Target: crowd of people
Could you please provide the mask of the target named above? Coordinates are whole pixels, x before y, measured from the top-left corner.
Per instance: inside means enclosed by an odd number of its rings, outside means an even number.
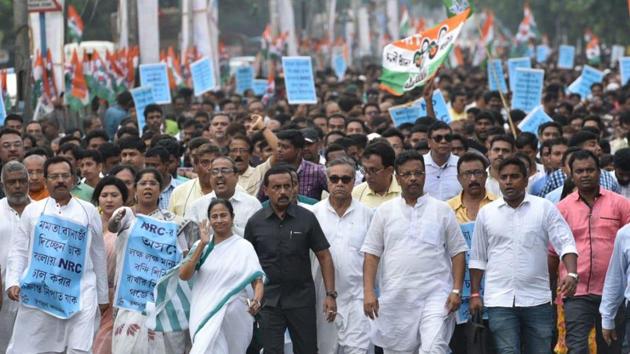
[[[349,70],[341,81],[329,70],[315,73],[319,104],[289,106],[280,77],[273,96],[256,97],[251,90],[237,95],[231,85],[195,98],[189,89],[178,90],[171,105],[150,105],[137,113],[130,92],[123,92],[109,108],[97,100],[80,127],[70,127],[63,106],[39,121],[9,113],[0,132],[1,183],[0,260],[3,293],[0,314],[0,350],[10,353],[261,353],[374,353],[468,353],[478,344],[487,353],[629,353],[630,341],[628,277],[630,270],[630,160],[630,87],[620,82],[617,70],[608,70],[603,82],[592,85],[589,97],[564,93],[579,72],[547,66],[541,106],[553,121],[540,125],[535,133],[519,131],[518,125],[528,113],[508,109],[510,97],[489,90],[483,70],[469,66],[443,70],[424,87],[396,97],[378,90],[379,66],[369,65],[359,71]],[[427,116],[395,127],[388,108],[423,97],[427,100]],[[436,120],[431,97],[438,88],[447,101],[450,120]],[[468,323],[485,324],[487,342],[474,342]]]

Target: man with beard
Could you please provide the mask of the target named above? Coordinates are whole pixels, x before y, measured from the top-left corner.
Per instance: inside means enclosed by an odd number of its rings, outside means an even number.
[[[321,137],[318,133],[316,129],[312,128],[305,128],[300,130],[304,136],[305,140],[305,146],[303,152],[303,158],[306,160],[316,164],[325,164],[325,159],[320,154],[320,150],[322,146],[322,142]]]
[[[335,323],[327,323],[323,312],[317,311],[318,349],[321,354],[344,353],[367,353],[369,344],[368,330],[370,321],[363,315],[362,258],[360,251],[374,211],[351,197],[355,176],[355,163],[350,157],[342,157],[341,159],[329,161],[327,165],[328,188],[330,192],[329,197],[316,204],[312,209],[320,224],[329,243],[335,269],[335,277],[339,292],[337,300],[339,318]],[[324,284],[316,263],[312,265],[318,303],[322,302],[325,296]]]
[[[22,214],[20,224],[12,239],[7,272],[7,290],[9,298],[20,303],[13,333],[7,353],[39,353],[46,352],[87,353],[91,350],[100,309],[101,313],[108,307],[108,293],[106,257],[102,235],[101,219],[97,210],[92,204],[72,197],[70,192],[75,176],[72,164],[65,158],[58,156],[45,161],[44,171],[51,197],[29,204]],[[62,288],[56,284],[60,281],[71,286]],[[43,274],[50,272],[54,277]]]
[[[270,205],[260,210],[248,220],[245,230],[245,238],[252,243],[268,280],[265,285],[264,294],[264,306],[261,312],[261,330],[264,352],[270,354],[283,353],[285,332],[288,328],[295,353],[310,354],[317,353],[316,311],[325,311],[327,322],[335,321],[337,292],[335,290],[334,268],[328,242],[315,216],[308,210],[292,203],[294,191],[290,170],[282,166],[275,166],[265,173],[263,187],[270,200]],[[316,303],[315,289],[311,271],[310,250],[314,253],[319,263],[327,296],[323,305]]]
[[[236,164],[238,176],[238,185],[244,189],[249,194],[253,196],[259,191],[262,180],[265,173],[275,163],[276,159],[278,140],[275,134],[269,129],[265,127],[263,117],[259,115],[254,115],[255,119],[251,127],[252,131],[256,132],[260,131],[268,145],[270,146],[273,152],[269,158],[259,165],[255,167],[250,166],[250,159],[253,153],[254,145],[248,137],[243,135],[237,135],[232,138],[228,146],[229,150],[228,156],[232,158]]]
[[[567,349],[572,353],[585,353],[589,351],[588,339],[591,329],[595,323],[597,344],[598,348],[606,348],[602,333],[601,320],[599,310],[607,269],[612,254],[617,233],[623,226],[630,222],[630,201],[618,194],[601,188],[599,183],[600,170],[599,161],[592,152],[585,150],[578,150],[569,159],[570,175],[577,188],[576,192],[570,193],[556,206],[570,227],[574,237],[579,255],[577,271],[578,278],[577,289],[574,296],[563,299],[565,314]],[[559,259],[556,253],[550,250],[549,263],[550,275],[558,274]],[[621,343],[617,341],[608,349],[608,353],[621,353]],[[615,310],[608,319],[606,329],[615,329]],[[560,266],[559,274],[562,278],[567,274],[566,267]],[[616,324],[621,325],[620,320]]]
[[[231,120],[228,114],[219,112],[214,114],[211,119],[208,127],[209,139],[217,145],[224,152],[226,152],[229,141],[229,137],[228,137],[226,132]]]
[[[626,198],[630,198],[630,148],[624,148],[616,151],[614,155],[613,161],[615,169],[614,174],[620,187],[620,194],[626,197]]]
[[[0,230],[0,234],[5,239],[0,249],[0,265],[1,269],[0,286],[3,291],[0,300],[0,352],[5,352],[12,334],[14,324],[18,308],[18,303],[13,301],[9,301],[7,294],[1,286],[1,280],[6,279],[7,259],[8,254],[11,244],[11,235],[18,229],[21,215],[24,209],[30,202],[28,195],[29,187],[29,183],[27,170],[24,165],[16,161],[10,161],[3,166],[1,176],[2,186],[7,197],[0,200]]]
[[[487,156],[490,162],[487,172],[488,172],[488,177],[486,181],[486,190],[499,198],[502,194],[499,184],[498,168],[503,160],[509,158],[513,155],[515,148],[514,140],[511,136],[505,135],[499,135],[491,139],[490,148],[487,153]]]
[[[371,339],[374,344],[383,348],[385,354],[396,353],[446,353],[455,323],[454,313],[461,304],[460,294],[464,277],[466,244],[454,213],[447,204],[424,193],[425,166],[423,156],[416,151],[405,151],[396,158],[396,178],[402,189],[402,195],[381,205],[377,208],[361,249],[364,256],[364,312],[372,321]],[[380,298],[376,297],[376,275],[380,262]]]
[[[472,247],[469,265],[471,277],[471,287],[470,312],[477,315],[485,305],[488,310],[489,326],[493,335],[497,352],[502,353],[518,352],[522,344],[530,353],[549,353],[551,346],[554,325],[552,301],[547,260],[547,249],[550,244],[563,262],[569,274],[558,283],[558,296],[572,296],[577,286],[577,255],[575,242],[570,229],[555,206],[547,200],[526,193],[528,171],[524,162],[520,158],[512,157],[502,161],[497,168],[502,197],[482,208],[477,215],[472,240]],[[480,293],[481,280],[486,272],[483,306]]]
[[[196,200],[186,212],[185,218],[193,220],[199,223],[208,218],[208,208],[212,200],[219,198],[231,201],[234,211],[234,232],[239,235],[243,236],[246,224],[250,217],[257,211],[262,208],[261,204],[258,199],[248,194],[241,188],[237,186],[238,177],[236,164],[230,157],[217,157],[212,162],[210,168],[210,181],[212,188],[212,192]]]
[[[495,125],[494,121],[494,117],[492,113],[487,111],[483,111],[474,117],[475,122],[474,127],[474,140],[483,146],[485,145],[488,137],[488,130]]]

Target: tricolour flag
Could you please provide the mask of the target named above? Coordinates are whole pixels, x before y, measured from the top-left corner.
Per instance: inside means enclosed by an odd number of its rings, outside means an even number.
[[[516,36],[516,42],[527,42],[531,39],[536,39],[538,35],[537,26],[533,15],[528,5],[524,5],[524,17],[522,21],[519,25],[518,32]]]
[[[403,38],[411,35],[414,33],[410,33],[412,30],[411,22],[408,11],[406,6],[403,5],[402,8],[401,14],[401,18],[399,24],[399,38]]]
[[[590,29],[586,29],[584,36],[584,39],[586,43],[586,57],[589,64],[596,65],[600,64],[601,58],[601,54],[599,42],[599,38],[595,35],[594,35]]]
[[[457,15],[469,9],[470,9],[469,16],[473,14],[474,10],[472,2],[468,0],[443,0],[444,5],[447,11],[447,15],[449,18]]]
[[[73,5],[69,5],[67,14],[68,18],[68,34],[71,40],[75,42],[80,42],[82,37],[84,26],[83,22],[81,17]]]
[[[86,80],[83,71],[83,64],[81,60],[80,61],[75,50],[72,55],[71,63],[74,69],[73,72],[73,76],[71,82],[71,87],[70,94],[66,96],[67,101],[71,109],[77,111],[88,105],[90,101],[90,97]]]
[[[494,16],[492,11],[487,11],[485,20],[483,25],[481,29],[480,38],[476,45],[475,52],[473,59],[473,66],[479,66],[487,56],[487,52],[491,51],[493,49],[491,48],[494,38],[495,27],[494,24]]]
[[[386,46],[383,51],[383,72],[381,78],[381,89],[396,95],[401,95],[405,92],[423,85],[434,76],[438,69],[447,58],[469,14],[470,8],[457,15],[447,19],[434,28],[394,42]]]

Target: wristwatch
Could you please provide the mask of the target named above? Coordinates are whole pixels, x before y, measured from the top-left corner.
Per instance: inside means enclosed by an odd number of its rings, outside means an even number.
[[[578,275],[577,273],[568,273],[567,275],[573,278],[577,281],[579,276]]]
[[[454,289],[450,292],[459,296],[461,296],[460,291],[460,289]]]
[[[326,292],[326,296],[328,296],[334,299],[336,299],[338,295],[337,291],[333,290]]]

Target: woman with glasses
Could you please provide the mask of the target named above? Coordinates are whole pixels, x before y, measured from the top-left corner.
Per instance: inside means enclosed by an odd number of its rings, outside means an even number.
[[[132,353],[136,354],[153,353],[184,353],[186,332],[159,333],[148,329],[145,323],[147,318],[144,314],[147,302],[154,302],[153,289],[160,277],[180,262],[182,256],[188,249],[188,241],[198,238],[198,228],[195,223],[187,222],[166,210],[159,209],[158,202],[163,183],[160,173],[156,169],[148,168],[140,171],[135,177],[136,203],[132,208],[126,207],[118,208],[109,222],[108,227],[109,231],[117,234],[116,247],[116,292],[113,303],[117,310],[114,321],[114,331],[112,349],[113,353]]]
[[[201,224],[200,239],[194,244],[190,255],[182,264],[179,270],[179,278],[183,280],[192,280],[192,289],[190,311],[189,329],[192,342],[191,354],[206,353],[245,353],[252,337],[254,317],[261,308],[264,288],[262,279],[264,274],[252,244],[232,232],[234,217],[234,209],[229,200],[214,198],[207,209],[207,219]]]
[[[128,191],[123,181],[113,176],[108,176],[100,180],[95,187],[94,193],[92,197],[92,203],[97,205],[101,218],[102,224],[106,225],[116,210],[123,206],[128,196]],[[93,352],[97,354],[104,353],[102,354],[111,353],[113,326],[113,309],[110,305],[101,317],[100,327],[94,342]],[[109,302],[112,303],[115,289],[116,254],[115,252],[116,234],[104,229],[103,236],[107,258],[107,273],[109,292]]]

